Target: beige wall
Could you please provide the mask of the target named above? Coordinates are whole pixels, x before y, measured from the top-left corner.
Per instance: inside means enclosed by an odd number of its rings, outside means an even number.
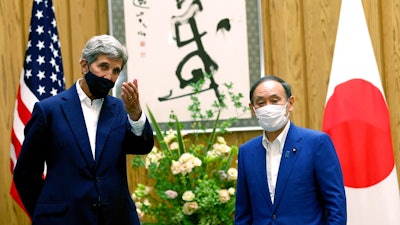
[[[296,101],[295,110],[292,116],[293,121],[298,125],[321,130],[323,113],[340,9],[340,0],[262,0],[263,31],[265,54],[265,62],[266,74],[276,74],[288,81],[292,86]],[[0,224],[15,225],[22,225],[29,224],[29,220],[21,210],[10,197],[9,190],[11,179],[9,164],[10,135],[13,117],[14,104],[27,40],[32,4],[32,0],[0,0],[0,29],[2,33],[0,37],[0,50],[1,80],[2,94],[0,98],[0,144],[1,148],[0,155]],[[400,109],[399,105],[400,87],[400,56],[400,13],[400,0],[363,0],[364,7],[390,113],[392,130],[393,143],[399,174],[400,160]],[[96,0],[92,1],[78,0],[53,0],[61,43],[61,48],[66,82],[68,88],[81,76],[78,66],[81,48],[90,37],[96,34],[108,33],[107,0]],[[237,132],[226,137],[228,141],[241,143],[259,132]],[[129,180],[131,184],[146,179],[142,170],[139,174],[129,169]],[[355,99],[361,105],[363,99]]]

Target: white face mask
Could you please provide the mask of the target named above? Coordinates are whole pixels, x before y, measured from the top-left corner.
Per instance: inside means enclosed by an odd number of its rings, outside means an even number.
[[[288,101],[286,104],[282,105],[268,105],[255,109],[256,116],[258,120],[259,125],[265,130],[268,132],[272,132],[276,131],[280,129],[286,124],[288,120],[289,114],[286,116],[286,107],[288,103]]]

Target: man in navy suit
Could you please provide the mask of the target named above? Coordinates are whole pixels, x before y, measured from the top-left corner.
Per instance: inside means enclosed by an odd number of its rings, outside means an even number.
[[[150,152],[154,144],[153,133],[150,125],[140,106],[137,80],[123,83],[122,88],[121,99],[108,95],[128,59],[126,49],[114,37],[107,35],[100,35],[92,38],[87,42],[83,50],[80,62],[81,70],[84,77],[80,79],[69,89],[59,94],[36,103],[30,120],[25,129],[25,139],[14,172],[14,180],[19,194],[25,207],[31,218],[34,225],[140,225],[135,205],[132,200],[127,182],[126,159],[126,154],[146,154]],[[46,164],[46,178],[42,177]]]
[[[294,101],[289,84],[275,76],[265,76],[255,83],[250,90],[250,102],[249,106],[263,129],[263,135],[256,137],[240,146],[238,158],[238,174],[235,219],[236,225],[318,225],[345,225],[347,220],[345,191],[341,168],[333,143],[327,134],[317,131],[299,127],[290,122],[289,114],[293,109]]]

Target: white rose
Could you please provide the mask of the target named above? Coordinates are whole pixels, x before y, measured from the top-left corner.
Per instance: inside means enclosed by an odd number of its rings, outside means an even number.
[[[182,199],[185,201],[192,201],[195,197],[195,195],[192,191],[188,190],[190,191],[185,191],[183,195],[182,194]]]
[[[179,174],[181,171],[181,165],[178,161],[174,161],[173,159],[171,167],[171,172],[172,170],[173,175]]]
[[[136,208],[141,209],[143,204],[144,203],[139,202],[135,202],[135,204]]]
[[[171,128],[168,132],[167,136],[164,137],[164,139],[165,143],[169,144],[170,142],[176,138],[176,134],[175,133]]]
[[[191,160],[193,159],[191,158],[195,157],[191,154],[189,153],[184,153],[180,156],[179,160],[181,163],[185,163]]]
[[[226,144],[226,142],[224,138],[225,137],[219,136],[217,138],[217,143],[224,144]]]
[[[228,191],[231,196],[235,195],[235,191],[236,192],[235,188],[232,188],[232,187],[228,189]]]
[[[178,150],[179,148],[179,146],[178,142],[174,142],[170,144],[169,148],[172,150]]]
[[[229,168],[227,172],[228,176],[228,180],[237,180],[237,178],[238,172],[236,168]]]
[[[183,206],[183,213],[186,215],[190,215],[194,213],[198,208],[198,206],[197,202],[186,202]]]
[[[183,163],[185,164],[180,164],[180,165],[179,169],[181,174],[184,175],[188,174],[188,173],[192,172],[193,165],[190,163]]]
[[[194,166],[198,166],[197,167],[201,166],[202,162],[199,158],[195,157],[194,157],[191,162],[192,162],[193,167]]]
[[[147,199],[146,198],[143,202],[143,205],[147,206],[151,206],[151,204],[149,200]]]
[[[137,213],[140,219],[142,219],[144,217],[145,213],[140,210],[142,209],[136,208]]]
[[[230,200],[230,196],[229,191],[225,189],[221,189],[219,192],[219,198],[221,203],[225,203],[229,201]]]

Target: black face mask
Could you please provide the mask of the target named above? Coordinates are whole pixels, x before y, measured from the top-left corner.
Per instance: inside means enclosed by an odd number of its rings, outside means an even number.
[[[106,97],[111,89],[112,88],[113,88],[115,83],[108,79],[101,77],[99,77],[94,74],[89,70],[89,71],[85,76],[86,82],[88,86],[90,91],[94,97],[95,99],[102,98]]]

